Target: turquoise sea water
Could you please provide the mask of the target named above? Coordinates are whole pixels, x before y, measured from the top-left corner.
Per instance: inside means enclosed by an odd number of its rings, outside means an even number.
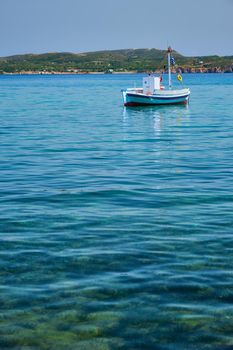
[[[45,350],[108,350],[233,349],[233,74],[184,75],[184,83],[192,89],[190,106],[148,107],[123,109],[120,89],[140,84],[142,75],[62,76],[0,76],[0,210],[0,349]]]

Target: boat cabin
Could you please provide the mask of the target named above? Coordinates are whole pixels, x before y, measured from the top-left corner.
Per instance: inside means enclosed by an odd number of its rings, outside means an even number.
[[[149,76],[143,78],[143,94],[148,95],[152,95],[154,94],[154,90],[159,90],[161,89],[160,82],[160,77],[157,77],[149,75]]]

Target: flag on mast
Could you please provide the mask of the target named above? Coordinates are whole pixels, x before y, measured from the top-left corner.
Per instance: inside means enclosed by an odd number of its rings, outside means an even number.
[[[171,58],[171,63],[174,67],[175,63],[176,65],[174,57],[172,55]]]

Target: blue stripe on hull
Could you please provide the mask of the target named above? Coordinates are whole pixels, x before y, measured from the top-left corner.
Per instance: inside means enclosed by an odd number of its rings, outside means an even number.
[[[188,102],[188,100],[189,94],[179,97],[161,97],[143,96],[139,96],[134,94],[128,93],[126,95],[125,106],[130,106],[149,105],[155,105],[174,104],[180,104],[178,103],[184,104]]]

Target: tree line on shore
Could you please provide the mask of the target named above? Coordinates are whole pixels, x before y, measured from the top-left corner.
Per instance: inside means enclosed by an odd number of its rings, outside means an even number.
[[[50,73],[57,72],[74,73],[103,72],[107,73],[120,72],[158,72],[156,73],[166,72],[167,68],[167,59],[166,50],[150,49],[124,49],[122,50],[112,50],[93,52],[81,53],[77,54],[73,53],[54,53],[18,55],[0,58],[0,73],[14,73],[31,72]],[[173,71],[177,72],[198,73],[204,73],[233,72],[233,56],[208,56],[186,57],[175,51],[172,52],[176,63],[173,67]]]

